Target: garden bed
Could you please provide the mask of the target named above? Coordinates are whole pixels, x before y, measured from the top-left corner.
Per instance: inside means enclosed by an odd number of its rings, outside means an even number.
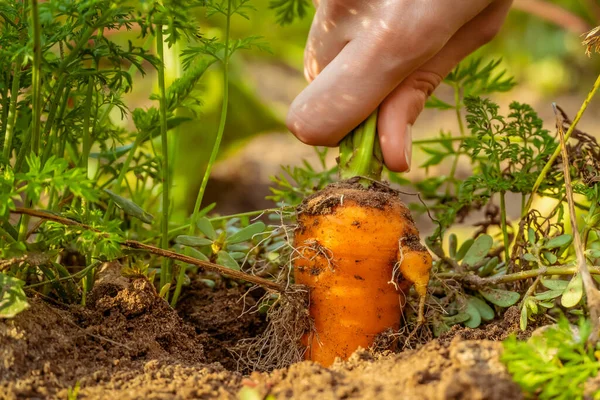
[[[421,345],[418,349],[385,354],[359,350],[346,362],[337,362],[329,369],[310,362],[297,363],[288,368],[269,372],[239,370],[233,350],[239,339],[258,334],[264,326],[264,319],[257,313],[245,313],[246,308],[259,294],[245,294],[244,288],[229,282],[229,288],[212,289],[194,282],[176,310],[172,310],[145,279],[127,279],[108,273],[99,282],[91,295],[87,306],[66,307],[37,298],[30,299],[31,307],[14,318],[0,324],[0,352],[3,362],[0,366],[0,397],[9,399],[30,398],[64,398],[79,385],[79,398],[98,399],[119,399],[236,398],[242,387],[250,387],[262,395],[271,394],[278,398],[308,399],[369,398],[389,399],[393,398],[446,399],[460,398],[515,399],[521,396],[520,388],[513,382],[499,358],[503,346],[497,341],[518,330],[518,309],[509,309],[503,319],[487,325],[484,329],[455,328],[440,338]]]

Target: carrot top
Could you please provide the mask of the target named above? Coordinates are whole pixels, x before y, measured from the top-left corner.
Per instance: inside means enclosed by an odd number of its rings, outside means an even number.
[[[364,178],[359,181],[365,187],[371,186],[373,182],[380,180],[383,168],[383,157],[377,133],[377,120],[378,110],[376,109],[372,114],[341,141],[339,146],[340,150],[340,155],[338,161],[340,179],[348,179],[358,176]]]

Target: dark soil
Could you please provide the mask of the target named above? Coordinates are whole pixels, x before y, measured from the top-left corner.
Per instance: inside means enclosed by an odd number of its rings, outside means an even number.
[[[307,361],[269,373],[256,372],[247,377],[236,371],[236,360],[229,351],[239,339],[259,334],[265,328],[261,314],[248,313],[260,293],[246,295],[243,287],[213,290],[196,281],[188,289],[178,308],[179,315],[159,297],[146,279],[128,280],[113,276],[101,280],[89,298],[87,307],[64,307],[35,298],[30,299],[31,308],[11,320],[0,321],[0,399],[66,399],[69,389],[79,384],[79,399],[235,399],[242,386],[252,387],[259,394],[272,394],[278,399],[401,399],[518,399],[522,395],[500,362],[501,344],[487,339],[499,340],[518,327],[512,317],[489,325],[485,330],[456,329],[416,350],[379,354],[360,350],[347,362],[338,362],[328,369]]]
[[[335,182],[327,186],[323,189],[305,198],[299,207],[297,212],[309,215],[324,215],[332,213],[336,207],[340,205],[345,201],[351,201],[356,203],[362,207],[369,208],[384,209],[392,202],[401,202],[400,197],[400,192],[383,183],[374,181],[372,185],[366,188],[359,183],[359,177],[355,177],[344,181]],[[410,212],[406,209],[406,217],[409,221],[413,222]]]

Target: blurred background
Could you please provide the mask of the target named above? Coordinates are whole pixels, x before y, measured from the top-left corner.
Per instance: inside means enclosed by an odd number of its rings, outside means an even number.
[[[304,159],[318,167],[318,158],[314,149],[299,142],[288,132],[283,123],[289,104],[306,85],[302,72],[304,44],[311,23],[313,10],[301,20],[287,26],[277,26],[275,13],[268,9],[269,0],[253,0],[256,11],[249,14],[250,19],[235,18],[232,28],[233,38],[261,35],[269,45],[271,52],[255,50],[236,53],[231,63],[230,99],[226,129],[219,159],[209,183],[204,205],[217,202],[216,212],[227,214],[271,207],[273,203],[264,199],[269,193],[270,177],[281,172],[280,165],[298,165]],[[554,118],[550,103],[557,102],[572,118],[600,70],[600,57],[585,57],[581,35],[600,23],[600,3],[596,0],[515,0],[514,5],[502,30],[496,39],[474,55],[485,59],[502,58],[502,65],[518,84],[512,91],[493,96],[503,109],[514,100],[531,104],[544,120],[548,129],[552,129]],[[170,132],[173,148],[174,172],[174,220],[181,221],[189,216],[208,160],[217,129],[222,97],[222,77],[217,65],[201,82],[203,104],[200,114],[193,120]],[[453,111],[425,110],[412,130],[414,140],[436,136],[441,129],[457,132],[456,116]],[[144,77],[136,77],[137,84],[126,100],[134,107],[149,107],[148,95],[153,91],[154,78],[150,73]],[[588,110],[580,125],[583,130],[593,134],[600,119],[600,107],[595,103]],[[412,181],[422,178],[426,172],[420,167],[425,154],[414,148],[412,171],[403,177]],[[214,17],[209,20],[205,19],[201,28],[206,37],[220,36],[224,22]],[[169,68],[171,81],[181,68],[176,55],[180,49],[172,49]],[[442,86],[435,92],[438,97],[448,100],[451,92]],[[327,160],[333,165],[337,151],[331,150]],[[431,168],[429,174],[442,173]]]

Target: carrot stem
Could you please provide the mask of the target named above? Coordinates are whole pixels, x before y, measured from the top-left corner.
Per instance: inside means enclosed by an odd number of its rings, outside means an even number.
[[[360,182],[366,187],[370,186],[373,182],[381,180],[381,176],[383,168],[383,158],[379,141],[377,134],[377,122],[378,108],[371,115],[340,142],[339,173],[341,179],[349,179],[357,176],[365,178]]]

